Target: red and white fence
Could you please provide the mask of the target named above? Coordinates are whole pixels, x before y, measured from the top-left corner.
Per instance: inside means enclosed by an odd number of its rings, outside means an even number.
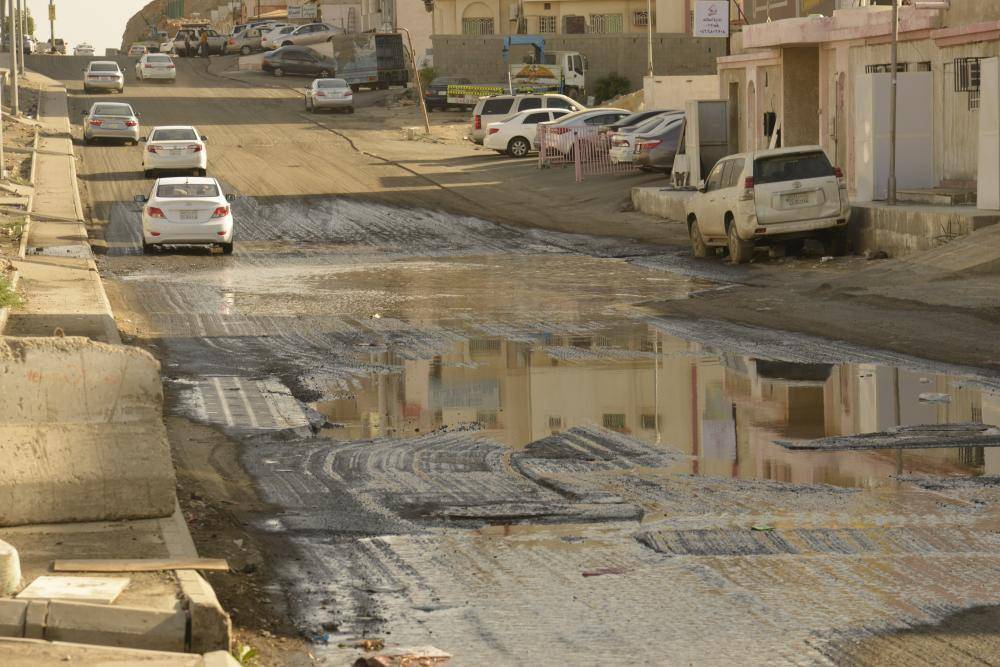
[[[592,126],[575,127],[549,126],[543,124],[538,126],[537,138],[539,153],[539,169],[559,165],[563,166],[572,165],[574,169],[576,182],[582,182],[586,176],[610,174],[621,174],[634,172],[637,168],[632,161],[613,161],[611,157],[610,134]]]

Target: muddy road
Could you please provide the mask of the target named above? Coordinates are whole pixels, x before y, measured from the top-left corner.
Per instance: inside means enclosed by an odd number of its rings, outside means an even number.
[[[268,664],[352,664],[360,638],[379,638],[394,646],[436,645],[464,665],[844,663],[851,660],[949,663],[997,656],[993,606],[1000,603],[1000,554],[997,550],[1000,450],[978,447],[927,450],[794,452],[774,442],[879,431],[900,424],[1000,422],[1000,385],[992,372],[817,338],[672,315],[668,304],[715,297],[755,278],[750,268],[705,269],[674,248],[518,226],[501,214],[361,151],[305,114],[292,90],[250,87],[212,73],[203,61],[182,61],[176,86],[128,84],[124,97],[144,112],[143,123],[195,124],[209,139],[209,171],[236,193],[237,249],[229,258],[190,248],[141,256],[134,195],[144,191],[138,147],[77,146],[94,232],[105,242],[101,264],[122,333],[161,358],[183,506],[203,555],[228,557],[236,571],[213,579],[242,639],[262,648]],[[68,82],[75,114],[93,101],[81,94],[73,58],[37,59],[30,65]],[[595,216],[567,201],[564,209],[527,204],[519,215]],[[363,122],[363,104],[354,118],[322,117],[322,125]],[[660,301],[659,316],[636,305]]]

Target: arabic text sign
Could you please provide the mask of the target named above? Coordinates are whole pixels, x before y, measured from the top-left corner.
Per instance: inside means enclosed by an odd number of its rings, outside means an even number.
[[[698,37],[729,37],[729,0],[697,0],[695,7],[694,25],[693,34]]]

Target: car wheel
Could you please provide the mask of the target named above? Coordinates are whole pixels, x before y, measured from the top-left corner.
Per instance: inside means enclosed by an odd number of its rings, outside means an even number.
[[[524,137],[515,137],[509,142],[507,151],[510,156],[517,158],[526,157],[530,150],[530,144]]]
[[[144,171],[144,178],[148,180],[148,179],[152,179],[154,176],[154,171],[149,169],[145,170]]]
[[[695,258],[706,258],[708,255],[708,247],[701,233],[697,220],[695,218],[690,226],[689,235],[692,249],[692,253]]]
[[[277,77],[280,77],[284,75],[284,71],[283,68],[279,67],[275,67],[273,70],[273,75]]]
[[[240,50],[241,55],[245,56],[250,55],[252,51],[249,46],[242,46]]]
[[[825,254],[839,257],[847,254],[847,234],[845,229],[836,229],[829,232],[823,239],[823,243]]]
[[[741,264],[749,262],[752,257],[753,251],[753,243],[749,241],[745,241],[739,238],[736,227],[735,221],[731,221],[727,233],[729,254],[733,264]]]
[[[83,142],[85,145],[89,145],[92,143],[92,139],[85,134],[83,137]]]
[[[330,75],[328,70],[324,69],[319,72],[318,78],[329,78]]]
[[[220,246],[224,255],[232,255],[234,248],[234,243],[226,243],[220,244]]]

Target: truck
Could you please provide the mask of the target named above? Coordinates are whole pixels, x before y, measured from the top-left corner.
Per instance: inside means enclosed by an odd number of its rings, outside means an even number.
[[[345,80],[355,92],[363,86],[373,89],[385,89],[392,85],[407,86],[410,76],[401,33],[361,33],[359,34],[336,34],[328,42],[313,46],[317,51],[331,55],[337,64],[335,76]]]
[[[474,105],[478,97],[507,93],[511,94],[528,93],[561,93],[580,101],[586,94],[587,58],[577,51],[545,51],[544,38],[535,36],[506,36],[503,41],[503,58],[508,70],[508,81],[498,84],[449,86],[447,94],[448,105],[465,106]],[[510,46],[529,45],[535,51],[519,64],[510,64]]]

